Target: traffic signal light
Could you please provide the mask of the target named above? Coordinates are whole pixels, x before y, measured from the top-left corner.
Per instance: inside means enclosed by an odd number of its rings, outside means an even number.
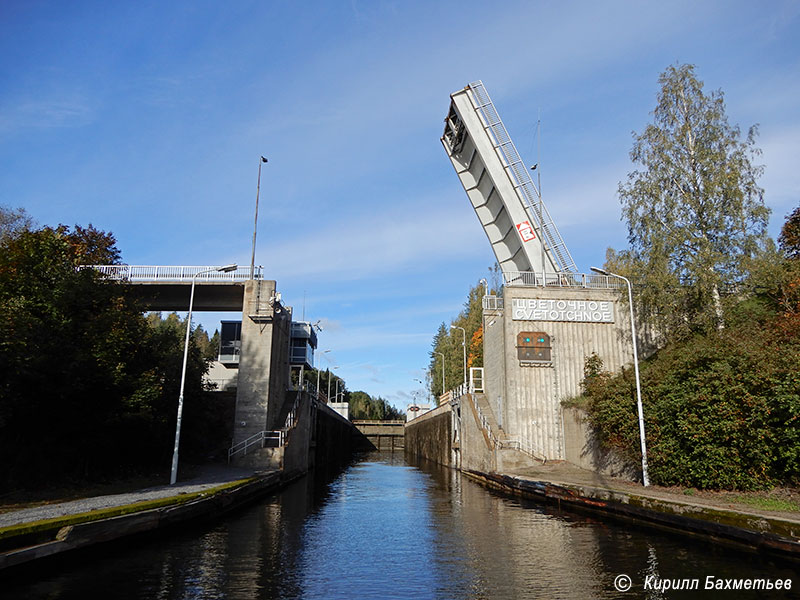
[[[551,345],[550,336],[543,332],[520,332],[517,337],[518,360],[525,362],[551,362]]]

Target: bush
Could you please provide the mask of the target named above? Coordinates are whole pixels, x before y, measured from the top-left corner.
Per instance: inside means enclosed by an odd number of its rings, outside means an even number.
[[[780,334],[778,329],[751,324],[692,338],[666,348],[642,365],[642,386],[650,475],[654,483],[665,485],[682,485],[705,489],[758,489],[778,483],[793,484],[800,482],[800,375],[797,367],[800,363],[800,343]],[[641,461],[634,381],[631,368],[614,377],[602,372],[591,374],[587,359],[587,375],[584,386],[590,421],[601,443],[633,461]]]

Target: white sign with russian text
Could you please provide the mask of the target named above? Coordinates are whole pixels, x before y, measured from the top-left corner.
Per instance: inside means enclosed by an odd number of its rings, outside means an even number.
[[[614,323],[614,302],[607,301],[533,299],[512,299],[512,319],[527,321],[556,321],[610,323]]]

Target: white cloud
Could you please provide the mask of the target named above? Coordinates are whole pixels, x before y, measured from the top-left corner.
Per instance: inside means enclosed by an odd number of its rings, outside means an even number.
[[[797,203],[800,198],[800,172],[797,167],[800,150],[800,122],[790,127],[773,132],[768,132],[761,144],[765,169],[763,184],[766,190],[768,201],[772,198],[781,203],[788,202]]]
[[[31,128],[42,129],[51,128],[74,127],[81,126],[91,122],[94,110],[92,103],[80,94],[65,94],[52,97],[33,100],[29,99],[17,101],[6,101],[0,111],[0,133],[7,133]]]
[[[341,280],[355,280],[416,265],[427,266],[481,254],[486,243],[480,226],[468,206],[454,212],[450,207],[432,206],[426,208],[418,202],[403,210],[389,208],[327,224],[323,227],[312,219],[302,222],[305,227],[296,236],[277,245],[269,245],[266,255],[285,257],[285,262],[276,264],[274,270],[275,276],[284,281],[314,277]]]

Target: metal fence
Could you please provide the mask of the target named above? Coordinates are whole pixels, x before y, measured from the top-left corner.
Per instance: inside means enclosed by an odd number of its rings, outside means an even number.
[[[248,450],[254,446],[259,448],[270,447],[282,447],[285,442],[286,434],[282,431],[261,431],[233,446],[228,451],[228,463],[236,455],[240,453],[246,455]]]

